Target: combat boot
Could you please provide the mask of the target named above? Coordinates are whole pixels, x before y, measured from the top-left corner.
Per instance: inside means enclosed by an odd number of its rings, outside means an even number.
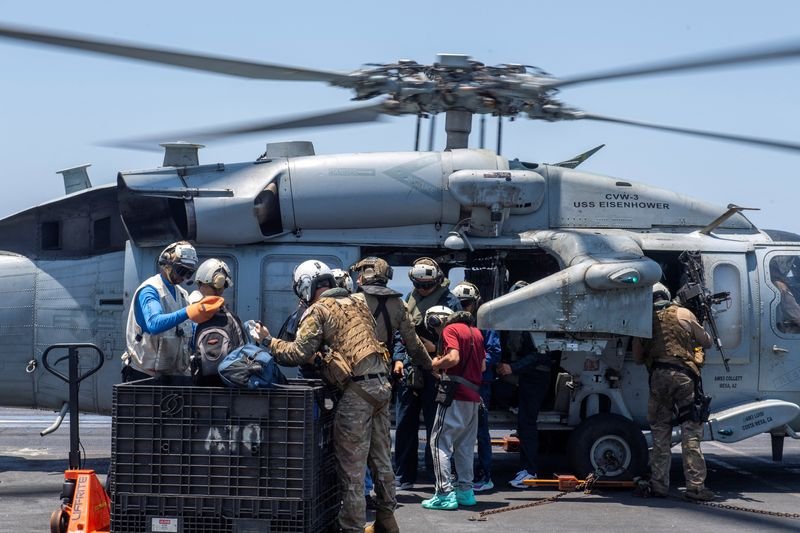
[[[376,519],[373,525],[373,529],[374,533],[399,533],[399,527],[396,521],[393,511],[380,509],[376,511]],[[368,533],[365,529],[365,533]]]
[[[690,500],[699,501],[710,501],[715,499],[715,494],[709,489],[705,487],[700,487],[698,488],[687,488],[684,494],[684,497]]]

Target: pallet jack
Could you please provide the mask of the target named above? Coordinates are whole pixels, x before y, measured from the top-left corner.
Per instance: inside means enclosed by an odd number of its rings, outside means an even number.
[[[111,501],[103,486],[98,479],[94,470],[81,469],[79,427],[79,383],[101,369],[105,358],[102,350],[95,345],[87,343],[71,344],[51,344],[42,355],[42,364],[47,371],[68,384],[69,388],[69,401],[62,409],[58,419],[51,427],[41,432],[42,437],[58,428],[68,407],[69,411],[70,431],[69,469],[65,471],[61,494],[61,507],[51,514],[50,525],[50,533],[106,533],[110,531]],[[68,377],[54,368],[49,364],[48,357],[52,351],[67,349],[68,355],[56,360],[54,365],[67,358],[69,365]],[[88,350],[96,355],[98,363],[88,371],[79,375],[79,353],[81,349]]]

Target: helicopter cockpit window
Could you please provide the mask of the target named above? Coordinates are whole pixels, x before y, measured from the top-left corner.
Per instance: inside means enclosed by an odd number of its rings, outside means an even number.
[[[783,333],[800,334],[800,305],[798,301],[800,297],[800,256],[794,255],[780,255],[772,258],[769,264],[770,281],[778,294],[779,301],[775,313],[775,319],[777,330]]]

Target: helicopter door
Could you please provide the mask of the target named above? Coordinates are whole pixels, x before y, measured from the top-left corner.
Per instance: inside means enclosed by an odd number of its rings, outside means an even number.
[[[292,276],[295,267],[304,261],[311,259],[317,259],[327,264],[331,269],[338,268],[346,269],[358,260],[360,251],[358,247],[332,246],[319,247],[315,246],[280,245],[270,247],[268,252],[263,257],[261,269],[261,318],[273,334],[277,334],[287,317],[297,309],[299,301],[293,290]]]
[[[753,303],[751,299],[750,283],[757,283],[756,277],[748,275],[748,257],[743,253],[716,253],[702,252],[702,258],[708,288],[712,294],[729,293],[730,299],[714,305],[712,309],[725,356],[729,360],[730,372],[726,372],[720,351],[714,346],[705,350],[705,364],[703,368],[704,386],[707,392],[713,395],[718,405],[727,401],[724,396],[730,395],[732,401],[740,397],[743,391],[757,390],[757,361],[750,355],[757,352],[756,324],[749,318]],[[706,331],[711,331],[709,325],[705,323]]]
[[[764,274],[760,292],[761,326],[760,352],[761,356],[759,389],[763,391],[800,391],[800,305],[800,250],[787,248],[783,249],[757,249],[758,263]]]

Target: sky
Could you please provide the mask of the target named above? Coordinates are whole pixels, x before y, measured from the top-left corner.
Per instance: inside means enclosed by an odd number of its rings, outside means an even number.
[[[777,42],[800,42],[800,1],[684,1],[553,1],[363,2],[210,2],[12,1],[0,0],[0,24],[17,24],[251,60],[346,72],[371,62],[390,62],[406,58],[430,64],[439,52],[466,53],[487,64],[518,63],[534,65],[561,77],[642,63]],[[105,141],[260,119],[275,118],[352,106],[349,91],[317,83],[248,80],[0,40],[0,162],[3,171],[0,217],[61,196],[64,187],[57,170],[89,162],[92,184],[114,183],[117,171],[160,166],[162,154],[100,146]],[[538,162],[559,162],[602,143],[607,146],[580,167],[584,170],[671,189],[723,206],[729,203],[762,209],[747,214],[757,226],[799,232],[800,152],[784,152],[608,124],[584,122],[544,123],[521,119],[504,126],[503,156]],[[568,105],[596,113],[664,124],[800,142],[800,58],[794,61],[590,84],[563,89],[558,97]],[[267,142],[310,139],[319,153],[394,151],[413,149],[414,119],[406,116],[378,124],[255,135],[209,145],[199,153],[201,163],[251,161],[262,153]],[[444,147],[443,117],[439,121],[438,149]],[[494,139],[494,120],[490,120],[486,138]]]

